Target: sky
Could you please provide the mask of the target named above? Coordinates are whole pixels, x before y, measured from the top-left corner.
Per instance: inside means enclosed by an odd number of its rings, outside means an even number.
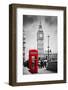
[[[28,58],[30,48],[31,49],[37,49],[37,33],[39,29],[40,20],[41,22],[42,27],[44,34],[44,41],[43,39],[44,47],[43,45],[44,49],[44,54],[46,50],[47,52],[48,42],[48,36],[47,38],[48,34],[50,36],[49,41],[50,51],[51,49],[52,53],[57,53],[57,16],[45,16],[31,15],[23,15],[23,28],[25,32],[26,38],[26,42],[25,47],[26,47],[25,51],[26,55],[26,61]]]

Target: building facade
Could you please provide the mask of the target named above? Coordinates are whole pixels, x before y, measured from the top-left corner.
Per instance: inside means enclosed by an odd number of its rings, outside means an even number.
[[[23,29],[23,64],[25,61],[25,50],[26,38],[25,31]]]

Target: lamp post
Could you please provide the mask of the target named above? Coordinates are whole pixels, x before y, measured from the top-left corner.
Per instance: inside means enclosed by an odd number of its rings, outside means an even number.
[[[48,61],[49,59],[49,47],[50,49],[49,44],[49,40],[50,36],[48,34],[47,38],[48,36]]]

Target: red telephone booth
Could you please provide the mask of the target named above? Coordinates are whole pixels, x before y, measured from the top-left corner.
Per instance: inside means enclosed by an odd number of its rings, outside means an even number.
[[[32,49],[33,50],[29,50],[29,69],[31,70],[28,70],[32,73],[37,73],[38,71],[38,50]]]

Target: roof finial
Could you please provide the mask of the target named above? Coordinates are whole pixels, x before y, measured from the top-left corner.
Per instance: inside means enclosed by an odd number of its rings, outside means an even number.
[[[41,24],[41,15],[40,17],[40,26]]]
[[[40,17],[40,23],[39,28],[42,28],[41,21],[41,15]]]

